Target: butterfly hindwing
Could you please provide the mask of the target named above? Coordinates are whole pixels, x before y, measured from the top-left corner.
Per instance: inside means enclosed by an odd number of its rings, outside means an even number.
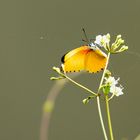
[[[86,55],[85,64],[85,70],[86,70],[91,73],[95,73],[100,71],[103,70],[106,64],[106,60],[107,60],[106,56],[100,51],[102,50],[96,49],[98,50],[93,50],[87,53],[89,54]]]

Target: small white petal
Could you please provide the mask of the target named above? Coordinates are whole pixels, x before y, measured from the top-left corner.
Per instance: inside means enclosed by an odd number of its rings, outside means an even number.
[[[105,83],[111,85],[109,86],[114,86],[118,84],[119,79],[119,77],[116,81],[114,77],[110,76],[109,78],[105,78],[106,82],[105,80]]]
[[[99,36],[96,36],[96,39],[94,43],[101,45],[102,36],[101,35],[97,35]]]
[[[109,85],[110,87],[110,93],[111,93],[116,96],[119,96],[124,94],[122,90],[125,89],[120,85],[121,86],[116,86],[118,85],[118,81],[121,79],[119,77],[116,81],[114,77],[110,76],[108,77],[103,78],[105,79],[105,85]]]
[[[122,92],[123,88],[121,87],[111,86],[110,91],[112,93],[117,96],[123,95],[125,93]]]
[[[108,34],[106,35],[102,35],[104,36],[100,35],[96,36],[96,39],[94,43],[100,45],[100,46],[104,46],[105,47],[108,43],[109,45],[110,38]]]
[[[109,43],[109,39],[105,34],[103,37],[103,42],[108,43]]]

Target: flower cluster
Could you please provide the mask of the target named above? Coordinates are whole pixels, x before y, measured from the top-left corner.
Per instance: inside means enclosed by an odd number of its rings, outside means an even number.
[[[95,39],[94,43],[105,48],[105,50],[106,50],[111,53],[119,53],[124,51],[128,49],[128,46],[122,45],[124,44],[124,40],[122,39],[121,35],[118,35],[116,38],[115,42],[110,45],[110,34],[109,33],[105,35],[100,35],[96,36],[96,41]]]
[[[106,34],[108,35],[102,35],[104,36],[100,35],[96,36],[96,41],[95,39],[94,43],[100,46],[105,48],[106,50],[109,46],[110,40],[110,34]]]
[[[82,62],[83,62],[87,60],[86,54],[83,55],[81,52],[81,48],[82,48],[85,52],[86,48],[88,53],[88,46],[81,47],[79,51],[79,49],[73,50],[72,53],[70,52],[69,58],[74,57],[70,60],[73,60],[77,62],[77,63],[72,62],[74,61],[68,61],[71,59],[66,59],[68,60],[64,61],[60,68],[56,67],[53,67],[53,69],[58,75],[57,77],[53,77],[49,78],[52,80],[56,80],[65,79],[71,82],[77,86],[78,86],[86,91],[88,91],[84,93],[88,93],[88,97],[83,100],[84,105],[85,104],[89,103],[89,101],[96,98],[97,100],[97,105],[100,119],[103,132],[105,139],[106,140],[108,140],[108,137],[106,133],[106,129],[105,128],[101,110],[100,99],[100,98],[102,94],[105,98],[106,109],[107,113],[107,117],[110,135],[110,139],[113,140],[114,140],[111,122],[110,111],[109,106],[109,102],[114,96],[118,96],[117,97],[124,94],[123,91],[124,88],[119,84],[120,78],[114,78],[109,70],[107,70],[109,62],[110,56],[112,54],[120,53],[128,49],[128,48],[129,47],[124,45],[124,41],[121,37],[121,35],[118,35],[116,38],[115,42],[111,44],[110,41],[110,34],[105,34],[107,35],[100,35],[96,36],[96,40],[90,44],[89,45],[93,50],[91,51],[94,51],[90,54],[95,54],[98,53],[99,50],[102,51],[97,47],[101,47],[103,48],[107,51],[106,60],[104,66],[104,70],[102,76],[97,92],[95,92],[86,87],[79,83],[75,81],[68,76],[67,75],[65,69],[65,67],[68,63],[68,67],[70,70],[71,66],[73,68],[72,71],[75,67],[76,70],[80,68],[83,70],[85,66],[84,67]],[[44,112],[50,113],[52,110],[54,106],[54,102],[50,101],[49,101],[44,104]],[[96,59],[99,59],[97,65],[100,66],[100,56],[99,58],[97,57]],[[86,34],[85,35],[87,42],[89,42],[87,37]],[[85,30],[83,28],[84,34],[85,32]],[[101,60],[101,66],[102,64],[102,58]],[[93,56],[93,61],[94,59],[94,55]],[[82,56],[83,57],[78,57],[78,56]],[[96,60],[94,63],[96,64]],[[98,49],[97,51],[94,50]],[[70,71],[71,70],[67,71],[70,72]],[[76,55],[79,54],[81,55]],[[90,96],[89,94],[90,92]]]
[[[103,93],[107,95],[110,93],[112,93],[112,96],[116,95],[114,96],[119,96],[124,94],[122,90],[124,89],[121,84],[120,86],[119,83],[118,83],[120,79],[120,78],[115,79],[115,78],[110,75],[108,75],[106,74],[104,78],[104,83],[101,88],[102,90],[103,88]]]
[[[110,88],[110,93],[112,93],[114,95],[119,96],[125,94],[122,92],[123,88],[122,85],[118,86],[117,87],[118,83],[118,80],[119,82],[120,78],[116,79],[114,77],[110,76],[107,78],[108,77],[103,78],[105,79],[105,85],[109,86]]]
[[[108,53],[109,54],[113,54],[122,52],[128,49],[128,48],[129,47],[124,45],[124,41],[121,37],[121,35],[118,35],[116,38],[115,42],[111,44],[110,42],[110,38],[111,38],[109,33],[105,35],[98,35],[93,43],[91,43],[91,46],[103,47]],[[115,96],[119,96],[124,94],[123,91],[124,88],[120,85],[119,86],[119,82],[120,78],[115,79],[112,75],[111,77],[111,73],[110,71],[106,69],[108,67],[106,67],[104,71],[103,73],[103,77],[101,81],[102,81],[99,87],[99,89],[103,91],[104,95],[111,95],[110,98],[111,99]],[[56,80],[65,79],[65,78],[77,85],[85,89],[93,95],[87,97],[87,98],[83,100],[84,105],[85,104],[89,102],[89,100],[93,99],[93,98],[98,96],[99,94],[98,92],[96,93],[90,90],[76,82],[69,77],[67,76],[65,72],[63,73],[60,68],[54,67],[53,66],[53,70],[57,72],[60,75],[57,77],[51,77],[51,80]],[[108,59],[106,60],[109,60],[109,56]],[[80,62],[80,57],[79,60]],[[108,65],[108,62],[107,63]],[[112,94],[109,94],[110,93]]]

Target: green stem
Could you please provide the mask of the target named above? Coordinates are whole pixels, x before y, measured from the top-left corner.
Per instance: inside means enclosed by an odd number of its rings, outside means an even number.
[[[106,70],[108,66],[110,56],[110,52],[109,51],[107,58],[106,66],[105,66],[102,76],[98,90],[98,95],[100,90],[100,89],[103,83],[104,78]]]
[[[73,80],[65,74],[64,77],[65,75],[65,79],[66,78],[73,83],[82,88],[89,92],[95,96],[96,96],[98,95],[91,90],[80,84]]]
[[[108,140],[107,134],[105,129],[105,125],[104,124],[102,115],[101,111],[100,100],[99,96],[97,96],[97,103],[99,116],[102,128],[105,140]],[[101,86],[102,86],[105,74],[108,64],[110,55],[110,53],[108,53],[106,65],[104,70],[102,76],[99,86],[97,94],[99,95],[99,93]]]
[[[84,86],[71,79],[71,78],[66,75],[65,70],[63,74],[60,70],[57,70],[59,69],[54,67],[53,69],[63,77],[65,78],[76,85],[91,93],[92,95],[97,96],[99,94],[96,93]]]
[[[107,113],[108,123],[109,127],[110,135],[111,140],[114,140],[112,127],[110,113],[109,104],[108,95],[106,95],[105,99],[106,103],[106,107]]]
[[[109,140],[108,139],[105,128],[103,120],[101,111],[100,100],[99,96],[97,96],[97,103],[99,116],[102,128],[105,140]]]

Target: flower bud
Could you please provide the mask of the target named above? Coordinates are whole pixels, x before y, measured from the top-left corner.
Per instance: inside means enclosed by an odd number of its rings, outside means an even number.
[[[106,70],[105,73],[105,77],[107,77],[107,78],[111,76],[111,72],[108,70]]]
[[[118,46],[119,45],[124,43],[124,40],[120,38],[117,42]]]
[[[107,33],[106,37],[110,40],[110,35],[111,34]]]
[[[116,52],[122,52],[127,50],[128,48],[129,47],[124,45],[120,48],[121,49]]]
[[[66,78],[64,76],[62,77],[51,77],[50,80],[60,80]]]
[[[60,73],[60,68],[56,67],[53,67],[53,70],[59,73]]]
[[[117,38],[115,39],[120,39],[121,37],[121,35],[117,35]]]
[[[84,103],[82,104],[86,104],[89,103],[89,99],[87,98],[82,101]]]
[[[118,40],[121,39],[121,35],[117,35],[116,39],[114,43],[115,44],[117,44]]]

